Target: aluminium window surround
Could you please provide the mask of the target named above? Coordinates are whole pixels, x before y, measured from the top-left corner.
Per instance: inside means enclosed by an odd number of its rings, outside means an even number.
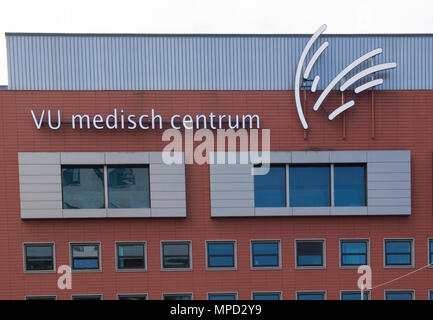
[[[252,295],[252,299],[255,300],[281,300],[281,293],[279,292],[253,292]]]
[[[297,300],[325,300],[325,296],[326,296],[325,292],[297,292]]]
[[[188,242],[179,241],[179,242],[161,242],[162,260],[162,266],[163,270],[174,270],[178,269],[183,270],[191,268],[191,244],[188,240]]]
[[[409,239],[385,239],[385,267],[411,267],[413,264],[412,251],[413,241]]]
[[[280,268],[280,240],[255,240],[251,242],[251,260],[252,268]]]
[[[340,265],[343,267],[357,267],[361,265],[368,265],[368,240],[340,240]]]
[[[385,291],[385,300],[413,300],[414,298],[414,291],[408,290],[410,291]]]
[[[73,271],[98,271],[101,269],[100,260],[100,244],[88,243],[83,244],[70,244],[71,260],[71,267]]]
[[[55,271],[54,252],[54,244],[30,243],[26,243],[24,246],[24,266],[26,272],[38,272]]]
[[[325,267],[325,259],[324,255],[325,240],[295,240],[296,252],[296,268],[308,268]]]
[[[143,272],[146,268],[145,253],[145,243],[124,243],[118,242],[120,243],[116,243],[117,263],[117,270],[122,271],[132,270],[137,271],[142,270]]]
[[[207,267],[212,269],[225,268],[235,268],[235,241],[207,241],[206,246],[207,244]]]

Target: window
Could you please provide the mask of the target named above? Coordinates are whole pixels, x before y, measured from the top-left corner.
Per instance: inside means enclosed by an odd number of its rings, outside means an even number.
[[[289,167],[289,178],[290,184],[289,188],[290,192],[290,206],[295,207],[307,207],[330,206],[331,204],[330,197],[331,199],[330,174],[330,165],[317,165],[313,166],[299,165]]]
[[[163,269],[186,269],[191,268],[190,242],[169,242],[165,243],[162,243],[162,250],[163,258],[162,256],[163,264]]]
[[[62,183],[63,205],[63,209],[100,209],[105,208],[104,181],[104,171],[103,166],[62,166]]]
[[[297,300],[325,300],[325,292],[298,292],[297,295]]]
[[[235,293],[209,293],[208,296],[208,300],[236,300],[237,296],[237,294]]]
[[[429,240],[429,263],[433,265],[433,240]]]
[[[99,244],[71,244],[72,270],[100,270],[100,255]]]
[[[342,240],[340,243],[341,262],[341,266],[346,267],[355,267],[368,264],[368,253],[367,255],[368,247],[368,240]]]
[[[25,300],[57,300],[57,296],[53,295],[43,295],[41,296],[27,296],[26,295]]]
[[[388,300],[413,300],[413,296],[414,292],[412,291],[386,291],[385,294],[385,299]]]
[[[117,299],[120,300],[147,300],[147,294],[119,294],[118,296],[117,294]]]
[[[385,266],[412,266],[412,240],[385,240]]]
[[[433,290],[430,290],[429,293],[429,299],[432,300],[433,300]]]
[[[188,294],[190,293],[186,294],[163,294],[163,300],[192,300],[192,294]]]
[[[25,272],[42,271],[55,271],[54,254],[54,244],[24,244],[25,266]]]
[[[324,240],[296,240],[296,267],[323,267],[324,265]]]
[[[117,253],[117,270],[145,270],[146,267],[145,262],[145,243],[116,243]]]
[[[254,292],[253,295],[253,300],[280,300],[281,298],[281,293],[279,292]]]
[[[208,257],[207,258],[208,268],[235,268],[235,244],[232,240],[231,242],[207,242],[207,253]]]
[[[361,292],[359,291],[348,291],[344,292],[341,292],[341,300],[361,300]],[[365,291],[363,300],[369,300],[369,292]]]
[[[252,241],[251,245],[252,249],[252,268],[260,268],[279,267],[280,264],[279,259],[280,254],[279,253],[279,241]]]
[[[365,179],[365,165],[342,165],[334,165],[334,206],[365,206],[366,202]]]
[[[149,175],[149,168],[146,166],[132,166],[108,166],[108,196],[109,208],[150,208]]]
[[[70,297],[73,299],[71,300],[102,300],[102,295],[74,295]]]
[[[286,179],[285,175],[286,165],[270,165],[269,172],[265,175],[254,175],[254,191],[255,207],[286,207]]]

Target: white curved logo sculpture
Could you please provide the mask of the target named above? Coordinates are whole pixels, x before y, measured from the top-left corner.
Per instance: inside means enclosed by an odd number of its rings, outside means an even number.
[[[301,83],[309,78],[310,73],[315,63],[322,53],[328,46],[329,42],[324,42],[315,52],[308,63],[302,76],[302,71],[306,57],[314,43],[322,33],[326,30],[327,26],[323,24],[313,35],[307,43],[302,53],[296,70],[295,81],[295,101],[299,119],[304,129],[308,129],[308,125],[303,110],[300,95]],[[313,106],[313,110],[317,111],[331,90],[349,73],[356,67],[368,59],[382,53],[382,49],[378,48],[363,55],[355,60],[340,72],[325,88]],[[341,92],[345,91],[348,87],[364,77],[373,73],[384,70],[394,68],[398,65],[394,62],[376,65],[368,68],[356,74],[342,84],[340,87]],[[355,101],[351,100],[336,108],[333,112],[329,114],[328,119],[332,120],[341,113],[355,105]],[[383,79],[375,79],[359,86],[354,89],[355,94],[383,83]],[[316,75],[312,83],[311,92],[315,92],[320,79],[320,75]]]

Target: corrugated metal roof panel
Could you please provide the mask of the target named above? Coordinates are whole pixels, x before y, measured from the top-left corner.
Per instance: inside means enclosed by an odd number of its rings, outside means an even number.
[[[302,35],[105,35],[55,34],[21,34],[7,34],[7,46],[9,81],[9,89],[14,90],[293,90],[295,73],[299,57],[310,36]],[[309,56],[326,40],[330,44],[312,70],[311,77],[317,74],[321,77],[318,89],[323,89],[335,75],[355,59],[367,52],[379,47],[383,48],[383,53],[374,58],[374,63],[397,62],[397,69],[384,71],[379,74],[385,80],[378,90],[433,90],[433,35],[323,35],[314,45]],[[372,65],[371,60],[364,65]]]

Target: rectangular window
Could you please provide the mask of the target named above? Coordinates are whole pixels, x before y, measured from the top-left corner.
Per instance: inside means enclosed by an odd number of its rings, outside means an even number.
[[[432,264],[433,264],[433,240],[429,240],[429,263]]]
[[[298,292],[297,295],[297,300],[325,300],[325,292]]]
[[[71,244],[72,269],[73,270],[100,270],[100,255],[99,244]]]
[[[385,299],[388,300],[413,300],[413,291],[389,291],[385,292]]]
[[[297,267],[324,267],[324,240],[296,240],[296,263]]]
[[[251,245],[252,247],[251,252],[252,250],[252,267],[255,268],[279,267],[279,241],[252,241]]]
[[[54,248],[53,244],[24,244],[25,264],[25,271],[55,271],[54,260]]]
[[[361,292],[359,291],[349,291],[345,292],[341,292],[341,300],[361,300]],[[369,292],[364,292],[364,296],[363,300],[369,300]]]
[[[253,295],[253,300],[280,300],[281,298],[281,293],[277,292],[254,292]]]
[[[57,300],[57,296],[53,295],[52,296],[48,295],[46,296],[27,296],[26,295],[25,300]]]
[[[118,300],[147,300],[147,294],[119,294],[117,297]]]
[[[433,290],[430,290],[429,293],[429,299],[432,300],[433,300]]]
[[[74,295],[70,297],[73,299],[71,300],[83,300],[81,301],[90,300],[102,300],[102,296],[100,295]]]
[[[63,209],[101,209],[105,208],[104,181],[104,170],[103,166],[62,166],[62,185]]]
[[[312,166],[302,165],[297,165],[295,166],[290,166],[289,171],[289,179],[290,183],[289,187],[290,193],[290,206],[295,207],[312,207],[331,206],[330,196],[331,194],[330,179],[330,165],[316,165]]]
[[[120,270],[145,270],[145,243],[117,243],[116,247],[117,249],[117,268]]]
[[[163,269],[187,269],[191,267],[190,258],[191,260],[190,251],[190,242],[172,242],[170,243],[162,243],[162,250],[163,258],[162,256],[163,264]]]
[[[285,172],[286,170],[286,165],[270,165],[269,172],[265,175],[254,175],[254,191],[255,207],[286,207],[286,176]]]
[[[192,294],[163,294],[163,300],[192,300]]]
[[[412,240],[385,240],[385,266],[412,266]]]
[[[334,206],[366,206],[366,195],[365,172],[365,165],[349,165],[334,165]]]
[[[238,296],[234,293],[209,293],[208,296],[208,300],[236,300],[236,296]]]
[[[107,170],[108,178],[108,196],[109,208],[150,208],[149,175],[149,170],[148,166],[133,166],[129,165],[127,166],[108,166]]]
[[[207,261],[208,263],[208,268],[235,268],[235,246],[234,242],[207,242],[207,251],[208,257]]]
[[[364,265],[368,264],[368,240],[342,240],[340,243],[341,262],[341,266],[358,267],[356,266]]]

